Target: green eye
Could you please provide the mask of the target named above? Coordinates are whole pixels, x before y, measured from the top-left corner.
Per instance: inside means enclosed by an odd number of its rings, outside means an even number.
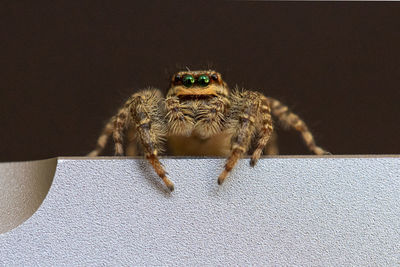
[[[191,75],[186,75],[182,78],[182,82],[185,87],[190,87],[194,84],[195,80],[193,76]]]
[[[198,84],[203,87],[207,86],[209,83],[210,82],[210,78],[206,75],[200,75],[197,80]]]

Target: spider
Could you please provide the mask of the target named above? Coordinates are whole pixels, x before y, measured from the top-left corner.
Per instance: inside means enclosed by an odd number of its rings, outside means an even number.
[[[331,154],[315,144],[313,136],[302,119],[277,100],[266,96],[258,92],[241,90],[236,89],[231,92],[220,73],[213,70],[206,70],[192,71],[188,70],[178,72],[172,76],[165,99],[160,90],[151,88],[140,91],[132,95],[106,125],[98,138],[96,148],[87,156],[98,156],[106,146],[108,138],[112,135],[115,145],[115,155],[121,156],[125,154],[130,156],[143,154],[170,191],[174,190],[174,183],[167,178],[165,169],[160,163],[158,155],[168,150],[172,155],[213,156],[223,156],[227,157],[224,169],[218,177],[218,184],[222,184],[240,158],[253,148],[249,165],[254,166],[263,152],[270,155],[278,154],[276,135],[273,131],[273,123],[272,116],[279,121],[282,125],[299,131],[309,150],[318,155]]]

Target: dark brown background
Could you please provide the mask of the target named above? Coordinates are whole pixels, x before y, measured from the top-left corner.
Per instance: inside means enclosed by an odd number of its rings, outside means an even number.
[[[231,86],[237,85],[254,90],[259,90],[286,103],[306,121],[315,134],[318,143],[335,154],[375,154],[400,152],[399,102],[400,52],[400,5],[395,2],[330,2],[231,2],[192,4],[182,1],[174,3],[153,2],[149,4],[128,2],[100,1],[87,2],[71,1],[19,3],[3,1],[0,5],[0,161],[32,160],[58,156],[83,155],[91,150],[104,123],[133,91],[152,85],[166,90],[168,76],[185,65],[192,69],[212,67],[221,72]],[[296,132],[280,132],[281,150],[282,154],[309,154]]]

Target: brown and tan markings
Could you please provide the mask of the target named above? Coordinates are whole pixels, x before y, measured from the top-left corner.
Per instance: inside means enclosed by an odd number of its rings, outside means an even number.
[[[246,154],[254,143],[253,151],[249,165],[254,166],[262,153],[269,154],[277,154],[278,150],[273,125],[273,118],[285,126],[300,132],[303,139],[309,150],[318,155],[330,154],[315,143],[313,136],[304,122],[279,101],[254,91],[237,90],[231,91],[218,72],[211,70],[203,71],[181,71],[172,76],[166,98],[159,90],[151,88],[140,91],[132,95],[106,125],[97,141],[96,148],[88,156],[98,156],[106,146],[108,138],[112,135],[114,142],[116,155],[144,155],[159,176],[170,190],[174,190],[174,184],[167,177],[164,168],[159,161],[158,155],[168,151],[170,155],[214,156],[226,156],[227,160],[223,170],[218,178],[218,183],[222,184],[241,157]]]

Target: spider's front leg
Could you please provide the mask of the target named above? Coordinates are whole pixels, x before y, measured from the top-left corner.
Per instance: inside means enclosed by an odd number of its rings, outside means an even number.
[[[166,177],[166,173],[158,158],[158,151],[162,150],[166,134],[165,125],[162,112],[164,112],[162,105],[164,101],[161,92],[158,90],[150,89],[152,90],[144,90],[135,94],[128,100],[123,108],[119,112],[115,119],[113,136],[115,144],[115,149],[116,155],[123,155],[123,141],[122,137],[123,131],[126,127],[130,118],[131,118],[137,139],[143,148],[144,152],[146,158],[153,167],[158,176],[162,179],[166,186],[172,191],[174,190],[174,184]]]
[[[231,98],[231,108],[228,125],[228,128],[233,131],[231,142],[231,153],[227,160],[223,171],[218,178],[218,184],[222,184],[237,162],[248,149],[252,139],[256,132],[260,132],[258,143],[256,148],[252,156],[250,164],[254,166],[259,158],[272,133],[272,121],[270,112],[270,108],[265,97],[261,94],[256,92],[247,91],[243,92],[233,92]]]

